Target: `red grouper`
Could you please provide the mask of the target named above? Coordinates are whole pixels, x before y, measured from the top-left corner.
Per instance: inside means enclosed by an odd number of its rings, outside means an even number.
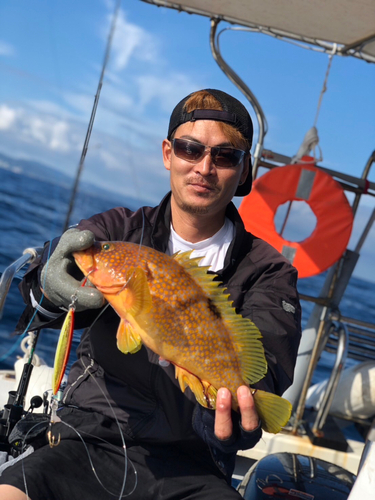
[[[237,314],[228,299],[228,295],[212,273],[207,273],[208,268],[198,265],[201,258],[190,258],[191,252],[178,253],[172,257],[150,248],[127,242],[96,242],[91,248],[73,254],[79,268],[102,293],[121,319],[117,333],[117,345],[122,353],[136,353],[143,343],[162,358],[173,364],[182,392],[188,385],[202,406],[215,410],[217,389],[224,386],[231,391],[234,410],[238,410],[237,388],[242,385],[251,385],[262,379],[268,371],[260,332],[253,322]],[[276,433],[289,421],[292,407],[288,401],[274,394],[256,389],[253,393],[255,405],[265,431]]]

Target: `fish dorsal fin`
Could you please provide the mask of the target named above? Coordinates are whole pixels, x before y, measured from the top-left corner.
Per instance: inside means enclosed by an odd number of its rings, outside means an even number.
[[[243,380],[249,384],[254,384],[263,378],[267,372],[267,363],[264,352],[264,348],[261,340],[262,336],[259,330],[252,321],[237,314],[229,301],[229,296],[219,281],[214,281],[217,276],[213,273],[207,274],[208,266],[198,266],[203,257],[190,259],[191,251],[175,254],[174,259],[190,274],[203,290],[207,296],[207,305],[213,312],[216,311],[223,319],[226,327],[230,333],[236,351],[240,362]]]
[[[187,270],[191,268],[196,267],[198,266],[200,261],[205,257],[202,256],[198,257],[190,258],[191,255],[194,250],[188,250],[190,251],[181,252],[177,252],[172,255],[173,260],[174,259],[182,266]],[[203,267],[204,269],[208,269],[209,267],[208,265],[207,267]]]
[[[131,267],[126,272],[125,279],[126,277],[126,284],[119,293],[121,297],[123,305],[126,309],[127,313],[134,317],[136,317],[141,314],[149,312],[152,304],[152,299],[145,271],[139,267]]]

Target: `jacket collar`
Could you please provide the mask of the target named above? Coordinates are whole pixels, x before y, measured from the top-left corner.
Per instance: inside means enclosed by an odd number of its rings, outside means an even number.
[[[224,263],[224,267],[222,273],[229,271],[231,267],[235,265],[236,261],[243,252],[247,253],[251,248],[246,248],[248,244],[244,244],[244,239],[249,233],[246,232],[244,225],[239,213],[234,204],[230,202],[227,207],[226,212],[226,217],[228,217],[234,225],[235,233],[234,237],[228,249],[225,259]]]
[[[151,239],[153,248],[162,252],[166,252],[168,245],[169,237],[170,233],[171,215],[171,190],[162,200],[159,205],[157,209],[155,218],[155,222],[151,236]]]

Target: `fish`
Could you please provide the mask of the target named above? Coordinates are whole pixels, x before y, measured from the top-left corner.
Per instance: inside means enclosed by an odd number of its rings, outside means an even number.
[[[208,267],[198,265],[202,258],[191,258],[191,251],[178,253],[171,256],[148,247],[128,242],[108,241],[95,243],[89,249],[72,253],[80,270],[104,296],[120,318],[117,334],[117,347],[125,354],[134,354],[144,345],[175,367],[175,375],[183,392],[189,387],[200,404],[206,408],[215,409],[217,392],[220,387],[227,387],[232,395],[232,408],[238,412],[237,388],[242,385],[252,386],[267,374],[267,365],[260,331],[252,321],[237,314],[228,294],[214,273],[208,273]],[[288,401],[275,394],[260,390],[252,389],[255,405],[264,430],[276,434],[289,420],[292,407]]]

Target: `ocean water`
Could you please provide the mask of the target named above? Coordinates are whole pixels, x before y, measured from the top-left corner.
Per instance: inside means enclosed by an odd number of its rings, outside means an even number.
[[[31,175],[22,175],[9,169],[1,168],[0,175],[0,273],[21,255],[25,248],[35,246],[43,246],[44,242],[62,233],[70,196],[70,184],[55,181],[51,170],[51,180],[36,178]],[[23,308],[23,302],[17,287],[22,270],[11,286],[0,323],[0,369],[12,368],[17,356],[23,354],[19,347],[20,338],[11,335]],[[345,316],[375,323],[375,311],[373,307],[373,298],[375,294],[375,284],[353,277],[349,284],[340,306],[341,313]],[[128,200],[116,194],[92,194],[87,186],[79,191],[76,204],[70,223],[75,223],[83,218],[119,205],[136,208],[134,200]],[[46,329],[41,332],[36,351],[38,355],[52,365],[57,341],[58,332]],[[323,284],[325,276],[321,275],[301,280],[298,284],[299,291],[303,294],[317,296]],[[312,381],[318,381],[328,376],[332,359],[329,355],[323,355]],[[313,307],[311,302],[302,301],[304,326]],[[70,363],[75,359],[75,348],[78,342],[80,331],[74,334],[72,353]]]

